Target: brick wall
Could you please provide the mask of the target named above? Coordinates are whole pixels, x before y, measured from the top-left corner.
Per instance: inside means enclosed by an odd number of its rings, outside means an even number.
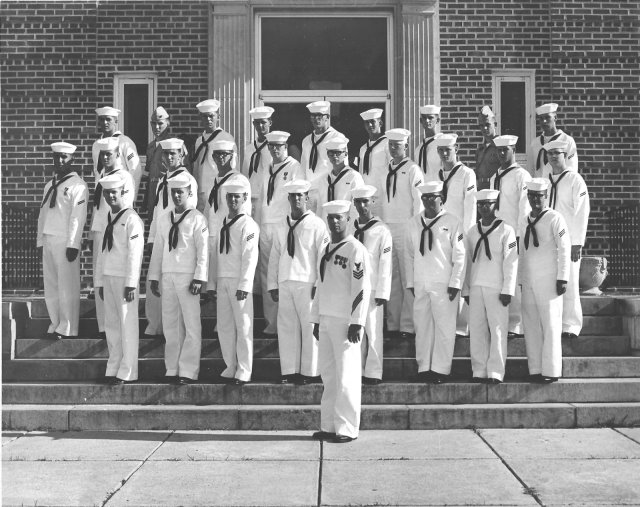
[[[640,107],[637,84],[640,80],[638,31],[640,10],[636,2],[550,1],[440,1],[441,95],[444,128],[458,132],[467,141],[461,153],[462,160],[473,161],[472,149],[481,139],[476,127],[478,105],[491,102],[491,71],[495,69],[536,69],[536,104],[553,100],[561,104],[560,127],[575,137],[580,153],[581,170],[592,192],[592,210],[586,254],[607,254],[606,209],[640,200]],[[157,73],[158,101],[173,115],[172,131],[184,135],[200,131],[193,105],[207,97],[208,25],[208,3],[204,1],[136,2],[96,1],[86,2],[19,2],[7,0],[0,3],[0,35],[2,43],[2,130],[2,201],[20,206],[38,206],[44,184],[51,174],[48,144],[61,138],[80,146],[77,165],[92,188],[90,149],[96,136],[94,107],[113,103],[113,75],[117,72],[147,71]],[[83,252],[83,282],[89,283],[89,250]]]
[[[479,104],[491,102],[491,71],[503,69],[536,69],[536,104],[553,101],[560,104],[559,126],[575,138],[579,151],[580,169],[590,189],[592,209],[585,252],[588,256],[607,254],[608,236],[606,211],[610,208],[639,202],[640,197],[640,103],[638,92],[640,77],[640,43],[638,35],[640,9],[638,2],[578,1],[528,1],[510,2],[454,1],[442,0],[440,4],[441,98],[444,128],[457,132],[471,143],[461,154],[464,160],[473,161],[472,147],[482,140],[475,124]]]

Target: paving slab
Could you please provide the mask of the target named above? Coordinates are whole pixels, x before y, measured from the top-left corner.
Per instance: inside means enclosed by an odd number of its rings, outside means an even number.
[[[322,505],[478,505],[538,505],[532,497],[526,493],[520,483],[499,460],[469,460],[390,460],[368,461],[324,461],[322,473]]]
[[[323,448],[323,460],[401,460],[468,459],[498,459],[486,444],[472,430],[432,430],[382,431],[371,430],[360,432],[359,438],[347,446],[326,444]]]
[[[622,433],[630,438],[634,440],[639,444],[640,444],[640,427],[635,427],[637,428],[615,428],[621,433]]]
[[[307,431],[272,431],[268,432],[258,431],[188,431],[175,432],[149,459],[155,461],[258,461],[262,460],[303,461],[320,460],[320,444],[310,438],[311,433]]]
[[[319,463],[310,461],[232,461],[224,462],[216,461],[208,463],[204,467],[201,462],[183,461],[150,461],[145,463],[117,493],[106,503],[107,507],[124,506],[197,506],[240,505],[247,506],[276,505],[315,506],[317,502],[317,487]]]
[[[621,459],[640,458],[640,445],[635,444],[624,436],[609,428],[579,428],[575,429],[494,429],[479,430],[480,433],[502,458],[508,462],[512,459],[592,459],[617,458]]]
[[[155,432],[145,431],[141,432],[119,431],[72,431],[70,432],[32,432],[24,436],[3,450],[2,457],[3,461],[80,461],[84,460],[95,461],[142,461],[169,436],[170,432]]]
[[[640,459],[589,459],[583,460],[575,459],[567,460],[519,459],[507,461],[515,472],[525,483],[537,493],[543,505],[591,505],[595,506],[614,505],[640,505]]]
[[[2,461],[2,504],[6,506],[36,505],[75,506],[85,506],[101,505],[111,492],[115,490],[119,483],[138,466],[138,462],[123,461],[111,462],[106,466],[104,461],[63,462],[65,461],[47,462]]]

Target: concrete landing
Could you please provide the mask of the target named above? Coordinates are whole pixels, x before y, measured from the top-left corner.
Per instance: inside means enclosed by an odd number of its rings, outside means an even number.
[[[357,441],[343,445],[312,441],[309,432],[288,431],[256,432],[183,431],[3,433],[2,505],[121,506],[276,505],[280,506],[381,505],[461,506],[496,505],[536,506],[571,505],[595,506],[640,504],[640,437],[636,430],[603,428],[570,430],[555,429],[412,431],[362,431]]]

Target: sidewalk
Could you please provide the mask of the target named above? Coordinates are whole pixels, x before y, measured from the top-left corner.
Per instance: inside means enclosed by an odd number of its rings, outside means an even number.
[[[5,432],[2,438],[2,505],[154,506],[273,505],[459,505],[640,505],[640,428],[616,428],[555,430],[521,429],[418,431],[362,431],[359,439],[349,444],[318,443],[310,439],[310,432],[131,431],[123,432]]]

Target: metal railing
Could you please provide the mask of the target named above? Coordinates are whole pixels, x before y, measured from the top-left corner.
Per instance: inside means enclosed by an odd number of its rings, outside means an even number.
[[[39,211],[37,208],[17,207],[2,203],[2,279],[3,289],[39,289],[43,287],[42,270],[42,261],[36,245],[37,235],[37,224]]]
[[[609,228],[609,244],[608,267],[609,276],[607,281],[607,285],[614,285],[632,287],[640,287],[640,204],[636,204],[618,208],[608,212]]]

